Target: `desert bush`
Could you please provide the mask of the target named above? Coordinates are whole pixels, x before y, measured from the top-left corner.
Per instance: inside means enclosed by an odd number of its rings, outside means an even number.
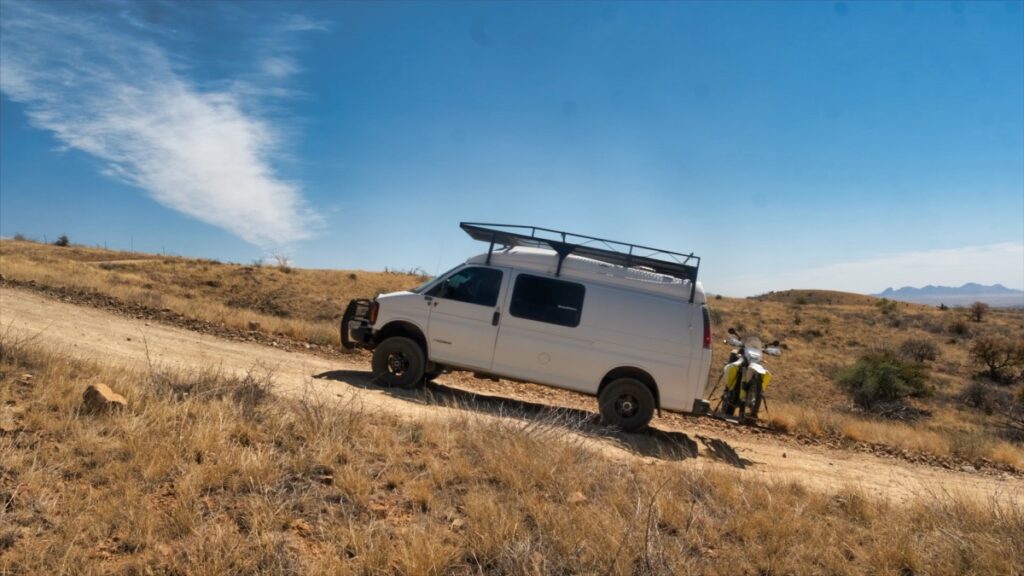
[[[959,395],[960,401],[964,404],[990,415],[1008,410],[1014,402],[1012,395],[1007,391],[995,388],[981,381],[976,380],[968,384]]]
[[[948,326],[949,333],[957,336],[966,337],[971,335],[970,327],[966,322],[959,318],[952,321]]]
[[[1006,436],[1013,440],[1024,441],[1024,385],[1018,391],[1014,401],[1010,406],[1006,414],[1003,424],[1003,428]]]
[[[868,410],[880,405],[897,401],[909,396],[921,396],[928,393],[928,371],[922,364],[904,361],[894,351],[887,349],[875,349],[866,352],[852,365],[840,371],[836,379],[841,386],[850,392],[856,404]]]
[[[976,338],[970,349],[970,355],[973,362],[982,369],[984,375],[999,383],[1010,384],[1022,376],[1021,369],[1024,364],[1024,338],[1013,339],[989,335]]]
[[[981,302],[973,302],[968,309],[969,316],[973,321],[978,322],[983,321],[984,317],[987,313],[990,307],[987,303]]]
[[[723,313],[719,309],[715,308],[710,310],[711,319],[714,326],[722,326],[725,318]]]
[[[883,298],[875,304],[881,313],[887,316],[892,314],[896,312],[898,304],[896,301],[888,300],[887,298]]]
[[[61,235],[54,243],[54,245],[62,247],[66,247],[70,245],[70,241],[67,235]]]
[[[920,363],[927,361],[932,361],[936,360],[939,354],[938,346],[931,340],[926,338],[912,338],[906,340],[900,345],[899,352],[902,357],[907,360]]]
[[[278,269],[285,273],[291,273],[293,269],[290,258],[286,255],[282,254],[274,254],[273,258]]]

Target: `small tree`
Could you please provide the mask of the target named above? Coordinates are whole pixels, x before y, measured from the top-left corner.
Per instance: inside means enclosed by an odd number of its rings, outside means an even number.
[[[1014,372],[1024,365],[1024,339],[1013,340],[994,336],[983,336],[974,340],[970,349],[970,355],[975,364],[983,367],[983,374],[997,382],[1009,384],[1021,375]]]
[[[277,267],[284,273],[289,273],[293,270],[290,257],[284,254],[274,254],[273,257]]]
[[[990,307],[989,304],[978,301],[970,305],[968,312],[971,319],[976,322],[982,322]]]
[[[899,349],[900,356],[910,361],[921,363],[928,361],[933,361],[937,359],[939,352],[937,345],[929,339],[925,338],[911,338],[903,342]]]
[[[61,236],[53,243],[57,246],[64,247],[70,246],[70,242],[68,237],[66,234]]]

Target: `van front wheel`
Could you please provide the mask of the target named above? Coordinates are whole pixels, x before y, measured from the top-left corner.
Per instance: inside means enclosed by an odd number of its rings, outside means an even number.
[[[632,378],[620,378],[609,383],[602,391],[599,397],[599,407],[602,420],[606,425],[615,426],[626,431],[633,431],[645,427],[652,419],[655,407],[655,401],[654,396],[649,387],[642,382]]]
[[[421,347],[414,341],[408,338],[395,336],[387,339],[377,345],[373,352],[372,363],[373,377],[385,387],[411,388],[421,385],[424,379],[425,361],[425,355]]]

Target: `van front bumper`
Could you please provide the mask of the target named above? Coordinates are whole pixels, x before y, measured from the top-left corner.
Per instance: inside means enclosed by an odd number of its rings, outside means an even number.
[[[356,299],[349,302],[340,324],[340,339],[343,349],[350,350],[358,347],[365,348],[373,348],[373,332],[369,322],[369,312],[372,301],[364,299]]]

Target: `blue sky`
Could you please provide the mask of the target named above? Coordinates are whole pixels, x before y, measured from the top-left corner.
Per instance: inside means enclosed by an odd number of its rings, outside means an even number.
[[[40,3],[4,1],[0,8],[0,234],[51,239],[65,232],[76,242],[247,262],[273,254],[288,254],[297,265],[322,268],[422,268],[435,273],[482,249],[456,228],[460,219],[540,225],[696,253],[703,258],[701,276],[708,291],[737,296],[795,287],[877,292],[889,286],[983,282],[1024,288],[1024,6],[1021,2],[837,3],[236,3]]]

